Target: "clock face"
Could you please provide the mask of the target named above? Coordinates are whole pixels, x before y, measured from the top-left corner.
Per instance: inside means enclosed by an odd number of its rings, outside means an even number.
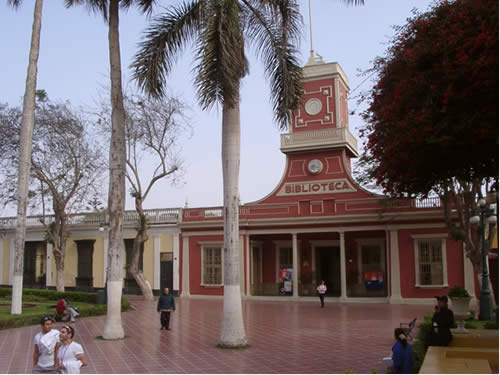
[[[321,161],[317,159],[314,159],[310,161],[308,165],[308,169],[311,174],[316,174],[320,173],[323,167],[323,165]]]
[[[320,100],[315,98],[312,98],[307,101],[305,105],[305,110],[308,114],[312,116],[316,115],[320,112],[322,108],[322,104]]]

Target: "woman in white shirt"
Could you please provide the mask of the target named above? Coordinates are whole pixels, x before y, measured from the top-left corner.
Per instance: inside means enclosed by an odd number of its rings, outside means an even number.
[[[60,329],[60,337],[61,343],[58,349],[56,363],[56,368],[60,374],[80,374],[80,366],[86,366],[86,359],[81,345],[73,341],[74,331],[73,327],[66,325]]]

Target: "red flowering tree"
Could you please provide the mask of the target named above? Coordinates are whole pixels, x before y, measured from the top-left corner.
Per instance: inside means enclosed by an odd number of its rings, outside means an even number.
[[[447,223],[455,236],[465,241],[467,253],[478,273],[482,264],[479,242],[479,229],[470,228],[469,218],[488,182],[498,178],[498,121],[499,117],[498,0],[457,0],[437,2],[427,13],[415,13],[404,26],[398,28],[385,56],[376,58],[369,72],[375,74],[376,82],[368,95],[368,109],[362,114],[367,124],[362,131],[365,150],[360,162],[365,168],[365,177],[371,178],[391,196],[422,197],[434,192],[443,199]],[[452,213],[451,207],[458,209]]]

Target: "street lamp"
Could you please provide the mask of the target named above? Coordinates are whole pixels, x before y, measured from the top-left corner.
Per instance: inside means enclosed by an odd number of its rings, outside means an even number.
[[[480,237],[481,255],[483,260],[482,265],[482,279],[480,297],[480,311],[479,320],[492,320],[493,315],[493,311],[491,297],[491,292],[489,288],[488,259],[488,248],[485,237],[485,224],[494,225],[497,221],[495,212],[490,208],[485,199],[480,199],[474,216],[470,217],[470,223],[473,225],[480,225],[479,229]]]

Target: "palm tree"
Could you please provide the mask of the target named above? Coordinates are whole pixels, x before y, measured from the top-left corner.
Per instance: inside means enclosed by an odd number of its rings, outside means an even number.
[[[36,0],[35,5],[28,67],[22,113],[18,173],[17,217],[15,240],[15,258],[13,278],[12,293],[11,314],[22,314],[22,306],[23,268],[26,226],[27,204],[30,166],[32,146],[32,140],[35,117],[35,100],[37,73],[37,65],[39,53],[41,22],[42,16],[43,0]],[[8,4],[15,8],[19,7],[22,0],[7,0]]]
[[[125,194],[126,157],[125,136],[125,113],[123,99],[119,34],[119,7],[126,9],[135,4],[144,13],[150,14],[156,0],[65,0],[66,6],[85,5],[93,12],[100,13],[108,24],[108,41],[110,64],[112,123],[110,147],[110,177],[108,194],[109,230],[109,237],[107,283],[107,294],[108,298],[107,311],[103,335],[103,339],[117,339],[125,337],[121,319],[121,304],[123,273],[123,265],[122,254],[124,250],[122,235],[122,226],[126,195]]]
[[[133,62],[134,76],[142,89],[154,96],[164,95],[166,75],[171,71],[175,59],[187,43],[192,42],[196,44],[197,75],[196,86],[200,103],[204,110],[216,104],[222,105],[222,153],[224,196],[224,305],[221,335],[219,345],[223,347],[243,347],[248,344],[243,323],[239,279],[239,190],[238,186],[240,157],[240,81],[248,73],[248,64],[245,54],[245,41],[250,41],[262,57],[271,86],[271,97],[277,122],[281,128],[287,128],[292,110],[298,106],[302,89],[301,82],[302,73],[298,63],[296,45],[299,39],[302,20],[295,0],[194,0],[171,8],[165,13],[155,18],[146,33]]]

